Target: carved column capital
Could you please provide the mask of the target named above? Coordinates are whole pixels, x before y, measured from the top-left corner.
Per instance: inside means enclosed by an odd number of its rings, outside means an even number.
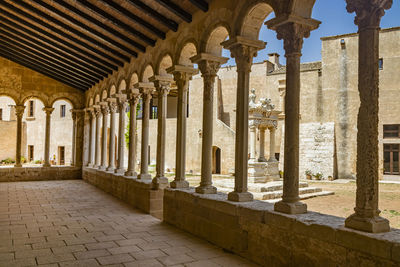
[[[50,107],[45,107],[44,106],[43,111],[45,111],[46,115],[49,116],[51,115],[54,110],[54,108]]]
[[[346,0],[347,5],[346,8],[349,13],[355,12],[356,16],[354,22],[361,29],[369,27],[380,27],[380,21],[386,10],[391,8],[393,0]]]
[[[101,113],[101,109],[99,105],[98,107],[97,105],[93,107],[93,115],[97,118],[99,117]]]
[[[103,115],[104,116],[108,115],[110,112],[110,108],[107,104],[103,104],[102,106],[101,104],[101,112]]]
[[[131,93],[130,95],[129,93],[129,96],[128,100],[130,104],[135,105],[139,102],[140,94],[138,93]]]
[[[16,105],[15,108],[15,112],[16,116],[22,118],[23,114],[24,114],[25,106],[23,105]]]
[[[110,113],[116,113],[118,109],[118,106],[116,102],[110,102],[109,105]]]
[[[230,50],[231,54],[231,57],[235,58],[237,66],[237,71],[243,71],[250,72],[251,70],[252,62],[253,58],[257,56],[257,51],[265,48],[265,43],[261,41],[251,40],[241,36],[237,36],[233,38],[222,43],[221,43],[224,48]]]

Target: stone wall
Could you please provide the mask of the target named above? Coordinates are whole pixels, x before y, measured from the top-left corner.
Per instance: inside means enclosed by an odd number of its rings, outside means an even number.
[[[55,180],[60,180],[81,179],[82,173],[81,168],[77,167],[24,167],[18,168],[10,167],[8,168],[0,168],[0,182],[9,182],[32,181]]]
[[[177,227],[209,241],[229,251],[233,252],[264,266],[400,266],[400,230],[394,228],[390,233],[380,234],[370,234],[344,228],[344,218],[310,212],[300,215],[287,215],[273,211],[273,204],[257,201],[245,203],[229,202],[225,194],[211,195],[202,195],[194,193],[194,189],[182,190],[166,189],[164,193],[164,221]]]
[[[17,126],[17,122],[15,121],[0,121],[0,161],[9,158],[15,159],[16,155],[16,144]],[[26,123],[22,123],[22,147],[26,146],[26,134],[27,130]],[[22,156],[26,156],[25,150],[22,151]]]
[[[151,180],[141,181],[143,180],[134,179],[108,172],[101,171],[97,169],[89,168],[83,168],[82,174],[82,178],[89,183],[118,198],[132,206],[161,219],[163,210],[163,190],[153,190]]]

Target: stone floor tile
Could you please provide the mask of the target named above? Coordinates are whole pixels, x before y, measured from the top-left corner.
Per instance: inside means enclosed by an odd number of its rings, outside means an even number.
[[[135,239],[128,239],[116,241],[116,243],[120,246],[130,246],[140,244],[149,244],[144,242],[146,242],[146,241],[142,239],[138,238],[133,238]]]
[[[57,254],[59,255],[53,254],[43,256],[39,256],[35,259],[37,259],[37,263],[40,264],[57,263],[65,261],[75,260],[75,257],[71,254],[73,253],[67,253],[63,254]]]
[[[150,242],[137,244],[137,246],[141,248],[143,250],[149,250],[165,248],[172,247],[169,244],[163,241],[156,241],[154,242]]]
[[[139,252],[129,253],[137,260],[142,260],[152,258],[156,258],[160,257],[167,256],[164,252],[158,249],[154,249],[156,250],[141,251]]]
[[[98,260],[92,259],[87,259],[85,260],[80,260],[68,261],[59,263],[61,267],[89,267],[100,266],[100,264],[96,261]]]
[[[107,251],[108,250],[102,249],[100,250],[94,250],[78,252],[73,253],[76,259],[80,260],[81,259],[92,259],[103,256],[107,256],[111,254]]]
[[[110,241],[108,242],[103,242],[93,243],[85,244],[85,247],[89,250],[105,249],[117,247],[119,246],[114,242]]]
[[[30,250],[16,251],[15,253],[15,257],[16,259],[29,258],[34,258],[38,256],[52,255],[52,251],[48,248],[46,249],[36,249]]]
[[[129,253],[141,251],[142,250],[138,247],[134,245],[132,246],[126,246],[120,247],[108,248],[108,250],[111,254],[115,255],[118,254]]]
[[[180,247],[176,247],[162,248],[161,250],[167,254],[171,256],[171,255],[184,254],[190,252],[192,252],[192,250],[187,247],[181,246]]]
[[[158,267],[163,266],[160,262],[155,259],[145,259],[147,260],[143,260],[126,263],[124,265],[127,267]],[[204,267],[206,267],[205,265]]]
[[[3,261],[0,263],[4,266],[16,266],[20,267],[29,266],[35,266],[36,264],[35,258],[27,258],[23,259],[19,259],[8,261]]]
[[[97,259],[100,263],[101,265],[105,265],[123,263],[133,261],[134,259],[131,255],[127,254],[116,254],[118,255],[114,255],[102,257],[98,257]]]
[[[75,252],[86,251],[86,249],[84,245],[70,245],[72,246],[57,247],[51,248],[53,253],[56,254],[60,254],[71,253]]]
[[[192,262],[195,260],[193,258],[185,254],[177,254],[172,256],[158,257],[157,260],[159,261],[163,264],[167,266],[175,265],[180,264]]]
[[[214,262],[213,262],[210,260],[200,260],[202,261],[197,261],[189,263],[186,263],[185,266],[188,267],[219,267],[221,266]]]
[[[14,253],[8,252],[4,253],[0,253],[0,262],[3,261],[13,260],[14,258]]]

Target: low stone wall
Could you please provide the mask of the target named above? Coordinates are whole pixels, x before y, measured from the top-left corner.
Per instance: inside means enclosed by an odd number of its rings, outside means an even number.
[[[82,173],[82,178],[89,183],[114,196],[118,198],[132,206],[137,208],[158,218],[162,219],[163,207],[163,190],[153,190],[151,180],[145,181],[129,178],[125,176],[103,171],[97,169],[84,167]]]
[[[377,234],[368,234],[345,228],[343,218],[312,212],[300,215],[290,215],[274,212],[272,204],[259,201],[255,201],[247,203],[238,203],[227,201],[227,196],[221,193],[214,195],[202,195],[194,193],[193,189],[184,190],[164,189],[164,221],[207,240],[215,244],[264,266],[400,266],[400,229],[392,229],[391,233]]]
[[[31,181],[54,180],[60,180],[81,179],[82,175],[81,168],[77,167],[63,166],[58,167],[12,167],[0,168],[0,182],[8,182]]]

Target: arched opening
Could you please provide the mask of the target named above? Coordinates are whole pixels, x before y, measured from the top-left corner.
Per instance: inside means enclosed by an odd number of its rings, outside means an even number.
[[[154,73],[153,69],[151,65],[147,65],[143,72],[142,77],[142,82],[149,82],[149,78],[153,76],[154,74]]]
[[[192,57],[196,55],[197,54],[197,50],[195,44],[191,42],[187,42],[183,47],[180,53],[179,62],[178,60],[179,65],[190,66],[194,66],[194,65],[190,59]]]
[[[15,101],[11,97],[5,96],[0,96],[0,164],[13,166],[15,162],[16,150],[17,126],[17,120],[15,110]],[[23,131],[23,139],[26,139],[26,131]]]
[[[43,102],[37,98],[33,97],[29,98],[24,102],[25,108],[24,114],[22,120],[23,125],[22,126],[21,154],[23,159],[24,159],[31,164],[39,166],[44,163],[45,145],[46,118],[46,114],[43,110],[44,106]],[[22,159],[20,163],[24,163]]]
[[[73,130],[74,132],[72,113],[70,111],[73,107],[70,101],[63,99],[61,99],[54,102],[52,106],[54,110],[51,115],[50,142],[50,165],[71,165],[73,158],[73,154],[74,150],[73,145],[74,144],[73,137],[74,137]]]
[[[219,147],[215,146],[213,146],[212,153],[212,173],[215,174],[221,174],[221,150]]]
[[[167,97],[167,110],[166,114],[167,118],[177,118],[177,95],[176,86],[172,83],[170,92]],[[173,78],[171,74],[167,73],[167,69],[173,66],[172,57],[168,54],[166,54],[159,63],[158,70],[160,76],[165,76]],[[155,99],[153,103],[158,105],[158,97],[155,97]]]

